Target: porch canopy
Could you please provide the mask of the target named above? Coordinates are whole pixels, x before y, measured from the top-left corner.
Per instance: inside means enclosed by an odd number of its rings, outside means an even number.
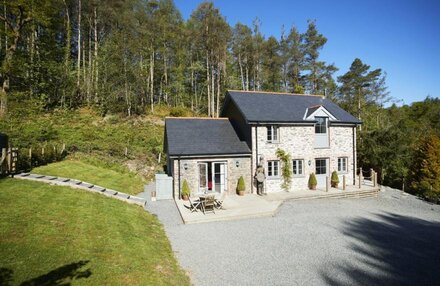
[[[229,120],[226,118],[208,119],[210,118],[166,118],[165,123],[165,150],[169,158],[173,157],[200,156],[211,156],[218,155],[222,156],[229,155],[250,155],[251,151],[245,141],[240,141],[238,136]]]

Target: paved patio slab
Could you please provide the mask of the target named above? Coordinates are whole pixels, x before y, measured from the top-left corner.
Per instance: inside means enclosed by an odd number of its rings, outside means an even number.
[[[226,196],[223,205],[223,209],[215,210],[215,214],[211,212],[205,214],[200,210],[191,213],[189,209],[189,201],[176,200],[176,204],[184,223],[187,224],[207,222],[232,220],[268,216],[273,216],[276,212],[282,201],[268,201],[257,195],[250,194],[244,196],[230,195]]]

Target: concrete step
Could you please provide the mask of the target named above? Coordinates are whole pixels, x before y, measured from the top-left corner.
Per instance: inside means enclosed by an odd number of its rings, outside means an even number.
[[[378,190],[367,190],[369,191],[350,192],[331,194],[326,194],[322,195],[322,194],[314,196],[300,197],[296,198],[292,198],[288,199],[293,201],[296,200],[321,199],[323,199],[330,198],[334,199],[349,198],[359,198],[372,197],[376,197],[378,194]]]

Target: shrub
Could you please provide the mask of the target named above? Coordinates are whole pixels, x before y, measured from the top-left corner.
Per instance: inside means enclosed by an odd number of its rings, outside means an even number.
[[[336,171],[333,171],[331,177],[331,182],[337,184],[339,183],[339,179],[338,175]]]
[[[190,190],[188,183],[185,179],[183,182],[182,191],[182,196],[190,196],[191,191]]]
[[[174,117],[184,117],[190,115],[190,111],[187,108],[183,107],[172,107],[170,111],[170,115]]]
[[[315,173],[311,173],[309,177],[308,184],[309,188],[311,188],[311,189],[315,187],[316,187],[317,183],[317,179],[316,178]]]
[[[244,192],[245,190],[245,182],[243,176],[241,176],[238,181],[236,190],[238,191],[236,192]]]

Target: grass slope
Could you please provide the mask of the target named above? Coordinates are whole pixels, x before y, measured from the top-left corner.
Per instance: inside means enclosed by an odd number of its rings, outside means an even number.
[[[50,186],[42,183],[3,178],[0,182],[0,218],[0,285],[29,283],[24,285],[68,285],[73,281],[75,285],[189,285],[188,279],[177,264],[162,226],[155,217],[149,214],[139,207],[103,197],[99,195],[65,187]]]
[[[33,169],[32,172],[39,174],[57,176],[61,177],[72,178],[91,183],[133,195],[143,191],[143,182],[141,178],[133,173],[127,172],[123,172],[89,164],[85,162],[69,159],[63,161],[42,166]]]

